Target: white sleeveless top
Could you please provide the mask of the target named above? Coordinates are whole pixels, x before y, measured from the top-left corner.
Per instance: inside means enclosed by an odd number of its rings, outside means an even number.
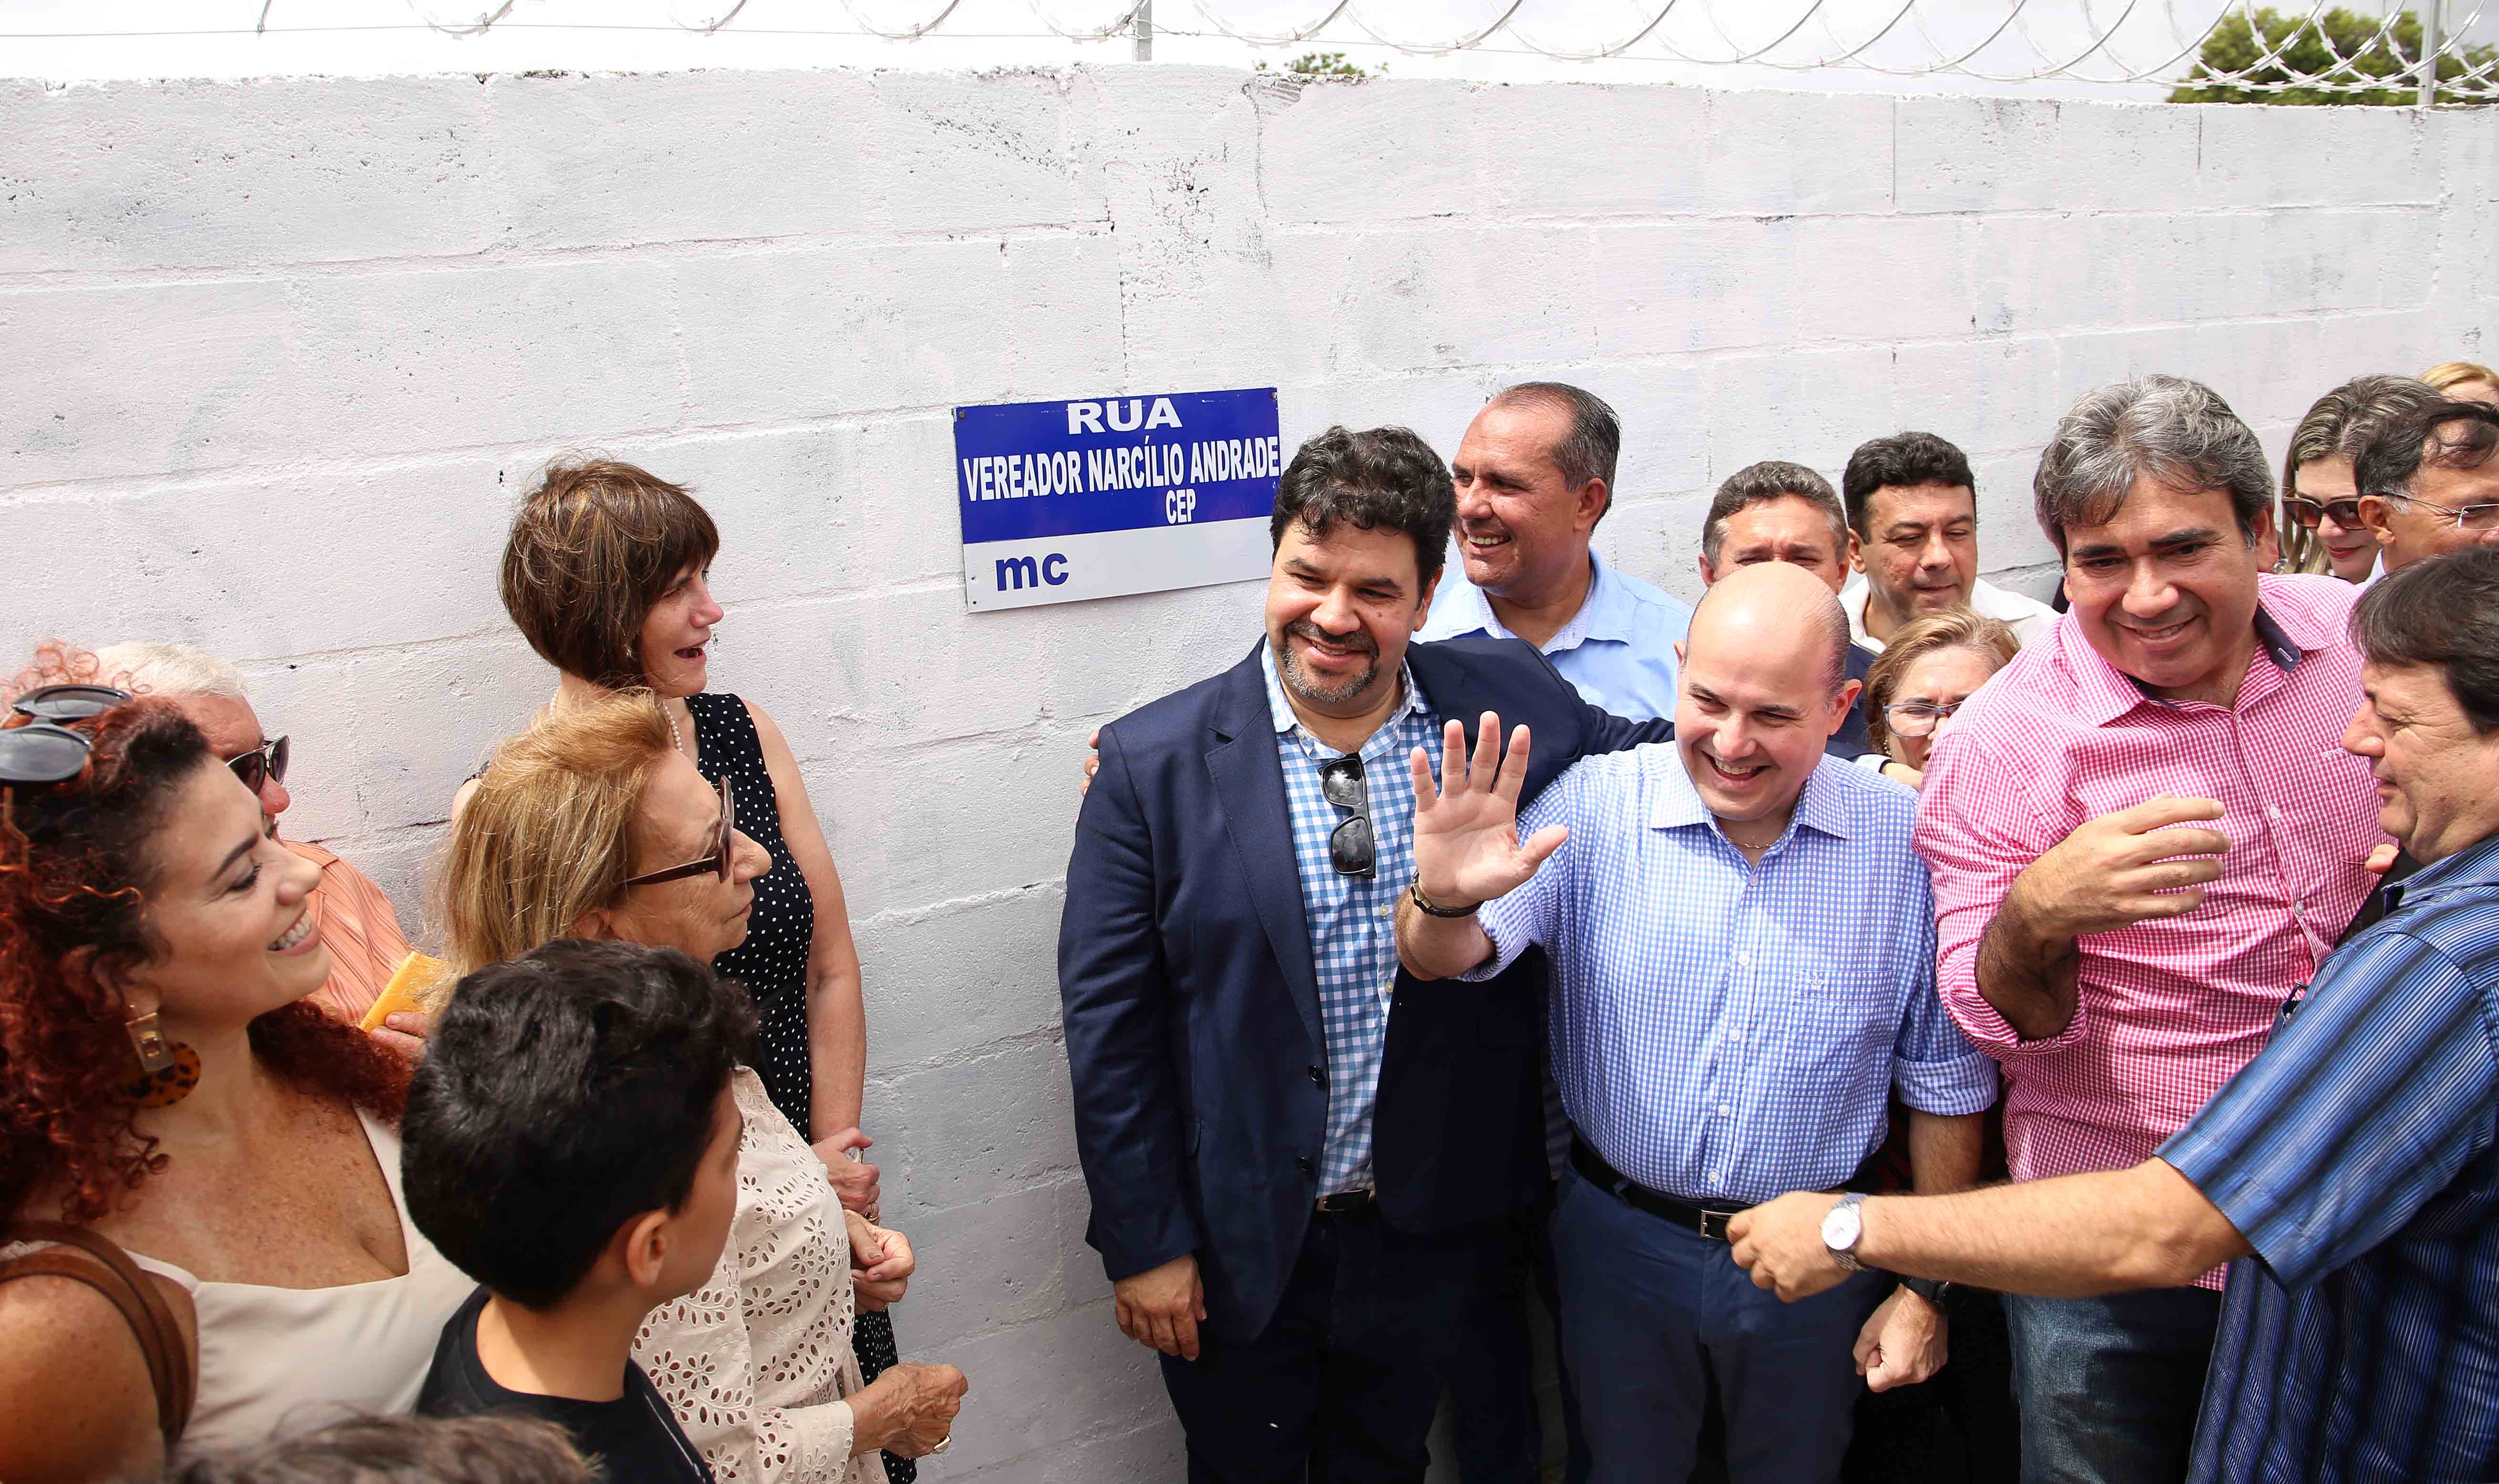
[[[443,1325],[476,1286],[438,1253],[407,1218],[401,1187],[401,1144],[395,1132],[357,1111],[398,1213],[409,1268],[404,1276],[310,1290],[201,1280],[179,1267],[132,1252],[139,1267],[178,1283],[190,1295],[198,1319],[198,1381],[195,1406],[179,1449],[184,1453],[241,1448],[312,1430],[353,1414],[393,1414],[409,1412],[431,1365]]]

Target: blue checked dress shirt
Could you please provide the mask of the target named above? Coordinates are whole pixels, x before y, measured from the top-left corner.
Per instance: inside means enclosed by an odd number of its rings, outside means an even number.
[[[2335,952],[2270,1044],[2158,1152],[2231,1220],[2256,1253],[2231,1264],[2190,1470],[2196,1482],[2294,1480],[2323,1484],[2499,1479],[2499,838],[2426,866],[2388,891],[2389,916]]]
[[[1373,823],[1377,868],[1370,879],[1339,875],[1331,865],[1328,837],[1348,813],[1328,803],[1322,791],[1319,767],[1345,755],[1323,744],[1301,726],[1281,685],[1270,645],[1260,653],[1291,819],[1293,840],[1314,968],[1328,1062],[1328,1111],[1318,1187],[1322,1195],[1373,1187],[1373,1121],[1386,1025],[1399,965],[1393,925],[1396,903],[1412,880],[1414,800],[1408,761],[1412,747],[1439,748],[1440,725],[1408,669],[1401,674],[1405,701],[1359,749]]]
[[[1520,835],[1564,823],[1572,835],[1530,882],[1480,911],[1496,954],[1465,977],[1487,978],[1537,943],[1552,961],[1551,1044],[1564,1101],[1574,1128],[1611,1166],[1639,1183],[1685,1200],[1756,1203],[1791,1190],[1834,1188],[1882,1142],[1892,1089],[1912,1109],[1944,1116],[1978,1113],[1996,1101],[1996,1069],[1956,1028],[1935,993],[1933,911],[1925,867],[1909,846],[1916,799],[1909,790],[1826,756],[1801,791],[1789,825],[1755,866],[1721,833],[1670,742],[1579,761],[1522,813]]]

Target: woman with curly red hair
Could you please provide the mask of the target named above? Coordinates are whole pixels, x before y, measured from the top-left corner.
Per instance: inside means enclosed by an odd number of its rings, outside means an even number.
[[[14,694],[0,732],[0,1230],[58,1222],[120,1247],[146,1275],[177,1339],[163,1353],[197,1382],[187,1422],[161,1408],[146,1324],[95,1286],[50,1274],[0,1283],[0,1477],[16,1484],[123,1477],[157,1464],[176,1436],[200,1449],[251,1445],[358,1412],[404,1411],[413,1403],[441,1326],[471,1286],[406,1221],[399,1191],[398,1119],[407,1079],[405,1064],[308,1000],[330,967],[305,900],[319,872],[268,836],[257,801],[173,705],[93,686],[47,686]],[[0,1240],[0,1260],[56,1253],[40,1242]],[[54,650],[43,661],[51,679],[92,664]]]

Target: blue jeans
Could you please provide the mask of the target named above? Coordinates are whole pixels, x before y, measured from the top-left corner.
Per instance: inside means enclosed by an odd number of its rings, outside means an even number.
[[[2180,1287],[2071,1300],[2004,1295],[2013,1357],[2015,1390],[2022,1409],[2023,1484],[2174,1484],[2185,1477],[2223,1297],[2219,1291]]]
[[[1789,1306],[1753,1284],[1725,1242],[1679,1229],[1566,1171],[1552,1224],[1564,1314],[1560,1333],[1577,1387],[1596,1484],[1683,1484],[1692,1470],[1710,1377],[1718,1381],[1726,1425],[1728,1476],[1736,1484],[1827,1484],[1835,1479],[1849,1438],[1853,1403],[1864,1387],[1851,1354],[1859,1329],[1894,1282],[1887,1275],[1862,1272],[1825,1294]]]

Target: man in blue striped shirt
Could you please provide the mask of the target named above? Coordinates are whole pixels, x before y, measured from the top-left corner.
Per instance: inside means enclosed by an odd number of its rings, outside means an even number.
[[[1744,1204],[1797,1184],[1838,1185],[1881,1142],[1895,1086],[1912,1109],[1912,1160],[1924,1188],[1959,1189],[1977,1178],[1980,1113],[1995,1100],[1995,1071],[1951,1023],[1933,989],[1933,916],[1925,870],[1908,844],[1915,799],[1907,790],[1822,751],[1852,701],[1846,622],[1830,588],[1800,566],[1772,561],[1726,573],[1698,607],[1685,652],[1675,740],[1576,764],[1523,812],[1515,808],[1529,749],[1521,731],[1504,763],[1491,718],[1470,770],[1457,726],[1447,732],[1443,790],[1415,753],[1414,887],[1399,910],[1400,955],[1416,978],[1485,979],[1538,946],[1552,961],[1551,1039],[1564,1100],[1577,1138],[1552,1222],[1568,1350],[1598,1481],[1677,1480],[1691,1470],[1710,1377],[1721,1393],[1729,1474],[1738,1483],[1834,1479],[1857,1394],[1931,1374],[1943,1347],[1932,1302],[1872,1273],[1812,1306],[1782,1311],[1727,1266],[1723,1223]]]
[[[2483,547],[2420,562],[2375,584],[2353,611],[2353,638],[2364,657],[2364,697],[2342,745],[2369,761],[2380,785],[2381,822],[2423,867],[2388,892],[2388,916],[2335,952],[2304,994],[2293,989],[2273,1041],[2151,1159],[2129,1170],[2073,1176],[1951,1197],[1876,1199],[1834,1223],[1829,1196],[1789,1194],[1735,1220],[1735,1258],[1784,1298],[1803,1298],[1846,1277],[1839,1260],[2055,1297],[2182,1283],[2217,1260],[2234,1259],[2196,1432],[2191,1476],[2195,1481],[2480,1481],[2499,1477],[2499,549]]]

